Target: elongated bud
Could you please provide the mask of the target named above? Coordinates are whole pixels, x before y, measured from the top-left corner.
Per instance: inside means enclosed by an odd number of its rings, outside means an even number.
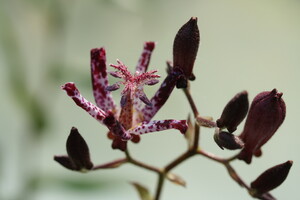
[[[269,169],[264,172],[255,180],[251,183],[251,192],[253,196],[260,196],[265,193],[270,191],[282,184],[285,180],[288,175],[288,174],[293,163],[294,162],[290,160],[286,162],[275,166]]]
[[[183,88],[187,87],[187,80],[193,80],[196,78],[195,77],[192,73],[194,64],[198,50],[200,38],[199,30],[197,24],[197,19],[196,17],[192,17],[188,22],[181,27],[176,36],[174,40],[173,49],[173,62],[174,68],[178,68],[182,71],[184,76],[181,77],[177,82],[177,88]]]
[[[54,160],[61,164],[63,166],[71,170],[79,171],[84,172],[93,168],[93,164],[91,161],[88,146],[83,138],[75,127],[72,127],[70,134],[67,140],[66,145],[68,156],[54,156]]]
[[[242,91],[234,96],[227,104],[224,109],[220,118],[216,121],[219,128],[227,128],[227,130],[231,133],[235,131],[237,127],[242,121],[246,116],[248,111],[249,105],[248,99],[248,95],[247,91]]]
[[[278,93],[276,89],[274,89],[271,91],[263,92],[257,95],[254,99],[251,105],[247,118],[244,129],[240,137],[244,141],[245,145],[244,149],[241,152],[238,157],[239,159],[244,160],[247,164],[251,163],[252,155],[260,151],[261,146],[265,144],[274,134],[283,122],[285,118],[286,111],[286,107],[284,102],[282,98],[282,93]]]
[[[70,134],[67,140],[66,146],[68,155],[72,162],[74,163],[77,168],[77,170],[83,170],[87,169],[88,170],[92,168],[94,166],[93,165],[90,159],[89,149],[87,144],[83,138],[75,127],[72,127]]]
[[[226,131],[222,131],[220,132],[216,132],[214,135],[214,139],[218,146],[223,150],[224,150],[224,148],[231,150],[234,150],[243,148],[244,144],[239,138],[231,133],[225,132]]]

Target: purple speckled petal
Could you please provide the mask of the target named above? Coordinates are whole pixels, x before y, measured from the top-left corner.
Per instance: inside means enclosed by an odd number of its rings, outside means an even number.
[[[111,111],[115,113],[116,113],[116,106],[113,99],[110,91],[106,90],[107,86],[108,86],[106,62],[106,53],[104,48],[96,48],[91,50],[91,72],[93,91],[94,96],[97,106],[106,112]]]
[[[131,136],[126,132],[124,128],[114,116],[115,115],[111,112],[106,112],[96,106],[84,98],[76,87],[74,83],[70,82],[62,86],[62,89],[66,91],[68,96],[70,96],[76,104],[87,112],[94,118],[101,123],[107,126],[108,129],[114,134],[121,137],[123,140],[127,140],[131,139]]]
[[[171,129],[176,129],[180,131],[183,135],[187,130],[187,126],[188,127],[186,120],[175,120],[171,119],[173,120],[154,120],[147,123],[148,122],[145,122],[129,130],[128,131],[129,134],[132,134],[139,135],[152,132],[156,132]]]
[[[140,73],[142,73],[146,72],[149,65],[150,60],[152,52],[155,47],[155,42],[145,42],[144,45],[144,47],[141,55],[139,59],[138,63],[136,67],[136,71]]]
[[[70,96],[76,104],[87,112],[94,118],[101,123],[103,123],[103,120],[107,115],[105,111],[99,108],[87,100],[81,95],[79,91],[76,87],[74,83],[70,82],[62,86],[62,89],[66,91],[68,96]]]
[[[173,71],[171,69],[171,71],[168,76],[167,76],[154,96],[150,101],[152,105],[151,106],[147,105],[142,109],[142,114],[144,117],[143,121],[149,122],[159,110],[165,103],[169,97],[175,86],[177,81],[181,74],[179,73],[181,72]]]

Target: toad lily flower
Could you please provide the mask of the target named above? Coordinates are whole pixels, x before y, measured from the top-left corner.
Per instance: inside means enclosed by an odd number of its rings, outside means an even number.
[[[172,119],[164,120],[151,120],[158,111],[164,104],[168,98],[181,74],[175,70],[171,70],[166,78],[152,99],[148,99],[143,90],[144,85],[153,85],[158,83],[159,75],[155,74],[157,71],[155,70],[147,72],[147,70],[152,52],[155,46],[155,42],[146,42],[138,63],[136,67],[136,71],[134,75],[130,73],[128,69],[122,62],[118,60],[116,65],[111,64],[110,66],[117,70],[114,72],[108,72],[114,77],[124,79],[111,85],[108,84],[106,61],[106,52],[104,48],[96,48],[91,50],[91,69],[93,92],[96,104],[96,106],[84,98],[76,87],[74,83],[70,82],[62,86],[62,89],[66,91],[67,95],[71,97],[76,104],[87,112],[98,121],[106,126],[109,131],[108,135],[113,141],[112,148],[126,151],[128,139],[134,142],[139,142],[139,135],[147,133],[160,131],[170,129],[177,129],[182,133],[186,133],[187,127],[186,120],[176,120]],[[121,85],[125,85],[121,93],[121,97],[120,108],[117,107],[112,97],[111,91],[119,89]]]

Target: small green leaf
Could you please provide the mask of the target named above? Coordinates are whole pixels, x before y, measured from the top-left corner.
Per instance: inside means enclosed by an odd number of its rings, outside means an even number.
[[[177,175],[172,173],[168,173],[166,177],[167,177],[168,180],[176,184],[181,186],[186,187],[186,181],[181,178],[181,177]]]
[[[139,194],[141,200],[153,200],[153,198],[150,194],[149,190],[140,184],[135,182],[131,182],[131,184],[135,187]]]

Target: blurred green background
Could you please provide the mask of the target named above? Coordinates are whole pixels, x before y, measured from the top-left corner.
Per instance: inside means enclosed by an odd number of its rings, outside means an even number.
[[[1,93],[0,176],[0,200],[29,200],[130,199],[138,199],[137,193],[128,182],[133,181],[140,182],[154,192],[157,177],[153,173],[128,165],[112,170],[105,170],[84,174],[68,171],[53,161],[53,155],[65,154],[65,142],[71,127],[76,126],[89,144],[92,158],[97,165],[124,156],[121,152],[112,150],[110,141],[106,138],[106,129],[75,105],[59,87],[66,82],[74,81],[84,96],[88,99],[93,100],[90,81],[89,52],[91,48],[106,46],[108,63],[115,63],[118,58],[133,69],[140,55],[144,41],[156,41],[157,45],[150,64],[150,69],[158,69],[160,74],[165,77],[165,60],[172,60],[172,43],[177,30],[193,16],[197,16],[201,35],[201,44],[194,70],[197,78],[191,85],[193,95],[202,115],[218,118],[224,106],[231,97],[242,90],[248,90],[250,101],[259,92],[275,88],[284,93],[283,97],[287,105],[287,116],[284,123],[269,143],[263,147],[263,157],[254,160],[250,166],[236,160],[233,164],[247,183],[251,182],[265,169],[288,160],[295,160],[287,181],[282,186],[272,192],[278,199],[298,199],[300,195],[297,186],[300,178],[299,133],[298,123],[299,119],[300,9],[300,1],[294,0],[275,1],[271,0],[210,0],[163,1],[129,0],[0,0],[0,89]],[[175,169],[174,172],[181,175],[187,182],[187,187],[183,188],[168,182],[164,188],[162,199],[229,199],[233,200],[250,199],[247,192],[230,179],[223,167],[202,157],[195,157]],[[162,167],[186,149],[186,143],[181,135],[172,131],[144,135],[139,145],[130,144],[129,148],[135,158]],[[182,91],[175,90],[167,103],[154,119],[185,119],[190,110]],[[214,143],[212,137],[212,130],[202,129],[201,145],[206,149],[219,155],[230,156],[234,153],[221,151]],[[154,93],[158,85],[145,89],[149,97]],[[118,92],[114,92],[114,96],[119,99]],[[237,133],[243,129],[239,126]]]

